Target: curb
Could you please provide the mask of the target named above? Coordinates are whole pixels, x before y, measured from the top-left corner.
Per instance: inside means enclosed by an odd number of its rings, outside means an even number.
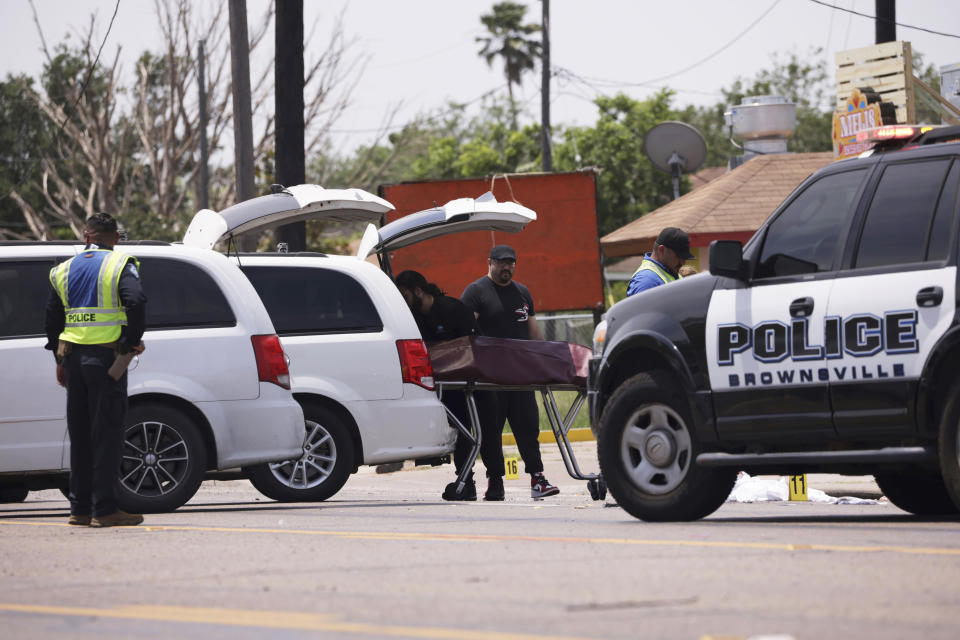
[[[575,442],[589,441],[595,439],[591,428],[575,428],[568,431],[567,435],[568,441]],[[548,443],[555,442],[556,438],[552,430],[547,431],[540,431],[538,439],[540,443]],[[512,433],[502,434],[502,445],[516,445],[515,437]]]

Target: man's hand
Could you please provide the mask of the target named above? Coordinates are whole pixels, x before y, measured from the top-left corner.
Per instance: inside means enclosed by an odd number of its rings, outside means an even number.
[[[60,386],[65,387],[66,385],[66,379],[65,368],[63,364],[56,364],[56,377],[57,381]]]
[[[137,355],[139,355],[143,353],[145,349],[145,344],[142,340],[138,345],[132,347],[132,351]]]

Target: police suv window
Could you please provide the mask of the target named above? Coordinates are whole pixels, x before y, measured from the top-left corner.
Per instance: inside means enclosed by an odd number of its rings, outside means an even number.
[[[826,176],[810,185],[790,203],[768,227],[755,278],[764,278],[813,273],[830,270],[838,240],[848,223],[855,204],[855,198],[866,174],[866,168]]]
[[[148,299],[146,307],[146,324],[148,330],[234,326],[236,319],[225,297],[211,276],[195,265],[180,261],[160,258],[142,258],[140,273],[142,286]]]
[[[940,159],[931,161],[890,164],[884,171],[871,202],[862,230],[854,263],[854,268],[862,268],[923,262],[927,253],[928,238],[935,220],[934,215],[951,159]]]
[[[44,335],[46,301],[51,290],[49,282],[49,273],[54,264],[52,260],[43,261],[0,262],[0,339],[39,336]]]
[[[303,334],[381,332],[383,324],[372,301],[362,285],[353,278],[338,271],[317,268],[281,267],[254,267],[241,267],[256,289],[267,309],[276,330],[280,335]]]
[[[960,162],[954,162],[950,171],[939,199],[930,231],[926,259],[928,261],[942,261],[948,257],[950,242],[950,232],[956,207],[957,194],[960,187]]]

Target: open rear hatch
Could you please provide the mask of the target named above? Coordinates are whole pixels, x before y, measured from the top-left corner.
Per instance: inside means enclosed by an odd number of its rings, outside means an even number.
[[[536,220],[537,216],[535,212],[515,202],[497,202],[492,193],[489,192],[477,198],[462,198],[450,201],[442,206],[406,215],[378,229],[371,224],[366,229],[357,252],[359,258],[364,259],[375,254],[381,254],[426,240],[450,234],[468,231],[489,230],[514,233],[520,231],[530,222]]]
[[[241,202],[219,212],[208,209],[201,210],[193,218],[184,236],[183,244],[211,250],[217,242],[225,237],[230,238],[246,232],[262,230],[303,220],[320,220],[340,222],[376,222],[394,208],[388,201],[360,189],[326,189],[318,185],[306,184],[285,188],[278,192]]]

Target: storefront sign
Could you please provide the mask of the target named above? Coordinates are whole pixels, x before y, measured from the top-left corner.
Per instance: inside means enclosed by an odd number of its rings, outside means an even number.
[[[848,101],[845,112],[838,111],[834,112],[832,137],[835,155],[839,158],[855,156],[864,151],[871,148],[872,144],[867,142],[857,142],[857,133],[862,130],[872,129],[883,125],[880,107],[879,103],[868,104],[867,99],[859,89],[854,89]]]

